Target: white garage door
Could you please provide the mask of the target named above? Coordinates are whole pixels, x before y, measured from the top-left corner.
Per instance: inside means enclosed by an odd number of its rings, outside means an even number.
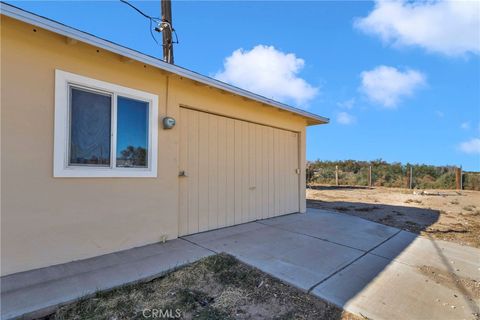
[[[251,221],[299,211],[299,164],[298,133],[184,108],[181,108],[179,126],[180,130],[179,217],[179,235],[185,235]]]

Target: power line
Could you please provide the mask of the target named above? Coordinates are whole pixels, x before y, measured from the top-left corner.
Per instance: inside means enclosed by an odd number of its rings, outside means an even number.
[[[146,14],[142,11],[133,5],[128,2],[129,1],[123,0],[119,0],[123,3],[126,4],[135,10],[139,13],[146,18],[150,19],[151,20],[156,19],[152,17]],[[159,18],[155,18],[157,19]]]
[[[148,15],[127,1],[125,0],[121,0],[119,1],[127,5],[132,8],[144,17],[148,19],[149,19],[150,26],[149,30],[152,38],[158,46],[158,42],[153,33],[153,28],[152,23],[154,22],[157,24],[161,23],[160,19],[158,18],[153,17],[149,15]]]
[[[157,45],[159,44],[157,40],[153,34],[153,29],[157,32],[162,32],[163,40],[163,59],[169,63],[173,63],[173,45],[179,43],[177,33],[173,27],[171,21],[171,12],[168,16],[162,15],[162,18],[153,17],[147,14],[126,0],[121,0],[119,1],[127,5],[149,20],[150,26],[149,30],[153,40]],[[162,11],[164,10],[163,7],[164,1],[162,0]],[[175,36],[175,42],[172,37],[173,33]],[[156,25],[154,28],[152,25],[154,22]]]

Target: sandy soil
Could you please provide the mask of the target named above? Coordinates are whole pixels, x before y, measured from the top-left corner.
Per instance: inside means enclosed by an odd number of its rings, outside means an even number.
[[[242,263],[233,257],[225,254],[208,257],[149,282],[130,285],[98,294],[93,297],[65,306],[46,318],[51,320],[82,319],[141,319],[168,318],[208,320],[251,319],[307,319],[358,320],[362,318],[344,311],[340,308],[286,284],[258,270]],[[160,310],[168,314],[154,317],[154,310]]]
[[[312,186],[307,191],[307,207],[329,209],[356,216],[430,237],[454,242],[464,245],[480,248],[480,191],[464,191],[458,192],[450,190],[414,190],[387,188],[343,187],[321,186]]]

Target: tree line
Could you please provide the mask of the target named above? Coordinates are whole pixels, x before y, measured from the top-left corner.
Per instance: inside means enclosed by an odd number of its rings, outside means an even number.
[[[456,189],[456,183],[455,166],[437,166],[422,164],[416,164],[395,162],[389,163],[379,158],[378,160],[368,161],[347,160],[339,161],[324,161],[318,160],[311,162],[307,162],[307,183],[314,183],[336,185],[336,175],[338,175],[338,180],[340,185],[347,185],[368,186],[369,182],[370,166],[372,186],[378,186],[404,188],[409,186],[410,169],[412,172],[412,187],[422,189]],[[480,190],[480,172],[463,172],[462,177],[463,185],[463,189],[468,190]]]

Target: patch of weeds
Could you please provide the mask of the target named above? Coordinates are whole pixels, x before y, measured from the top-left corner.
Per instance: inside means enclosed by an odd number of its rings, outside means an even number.
[[[369,212],[380,208],[377,206],[368,206],[366,207],[357,208],[354,210],[364,212]]]
[[[145,319],[144,310],[164,312],[174,316],[180,312],[185,319],[215,320],[239,318],[244,319],[332,319],[358,319],[349,313],[348,318],[342,316],[342,310],[310,295],[293,288],[262,272],[245,264],[226,254],[220,254],[202,259],[187,266],[181,267],[163,276],[147,282],[128,285],[64,306],[45,319],[73,320],[86,319],[100,320],[107,319]]]
[[[460,214],[462,215],[471,216],[476,216],[480,215],[480,210],[478,209],[474,209],[477,207],[473,206],[467,206],[469,207],[463,208],[466,212],[465,214],[461,212]]]
[[[207,258],[203,261],[208,270],[217,273],[215,272],[220,272],[229,269],[237,264],[238,264],[237,260],[232,256],[225,254],[221,254],[215,255]]]
[[[176,292],[177,300],[177,304],[187,311],[194,310],[200,307],[206,307],[215,300],[211,297],[205,293],[199,290],[192,290],[183,288]]]
[[[100,299],[95,297],[90,299],[82,299],[73,305],[69,305],[62,307],[57,310],[56,314],[52,315],[46,317],[46,319],[97,319],[102,319],[102,315],[109,311],[107,306],[97,303]]]
[[[294,311],[289,311],[285,313],[278,316],[273,319],[277,320],[287,320],[296,319],[296,316]]]
[[[421,204],[422,202],[421,200],[413,199],[408,199],[404,202],[407,203],[414,203]]]
[[[238,266],[225,271],[216,274],[217,279],[224,285],[229,285],[248,288],[249,287],[257,286],[257,279],[259,276],[256,271],[248,270],[242,266]]]
[[[225,312],[213,307],[208,307],[200,310],[196,313],[193,315],[193,319],[206,320],[224,320],[231,319],[231,317]]]
[[[474,205],[467,205],[469,206],[464,206],[462,209],[466,211],[470,211],[468,212],[475,211],[473,210],[477,207]]]
[[[233,257],[225,254],[220,254],[209,258],[205,260],[206,267],[211,271],[214,272],[214,276],[221,284],[226,285],[230,285],[238,287],[251,287],[257,285],[257,279],[259,276],[258,271],[247,268],[243,265],[239,264],[237,260]]]
[[[378,221],[382,223],[387,223],[392,220],[392,216],[390,215],[386,215],[386,216],[379,219]]]

